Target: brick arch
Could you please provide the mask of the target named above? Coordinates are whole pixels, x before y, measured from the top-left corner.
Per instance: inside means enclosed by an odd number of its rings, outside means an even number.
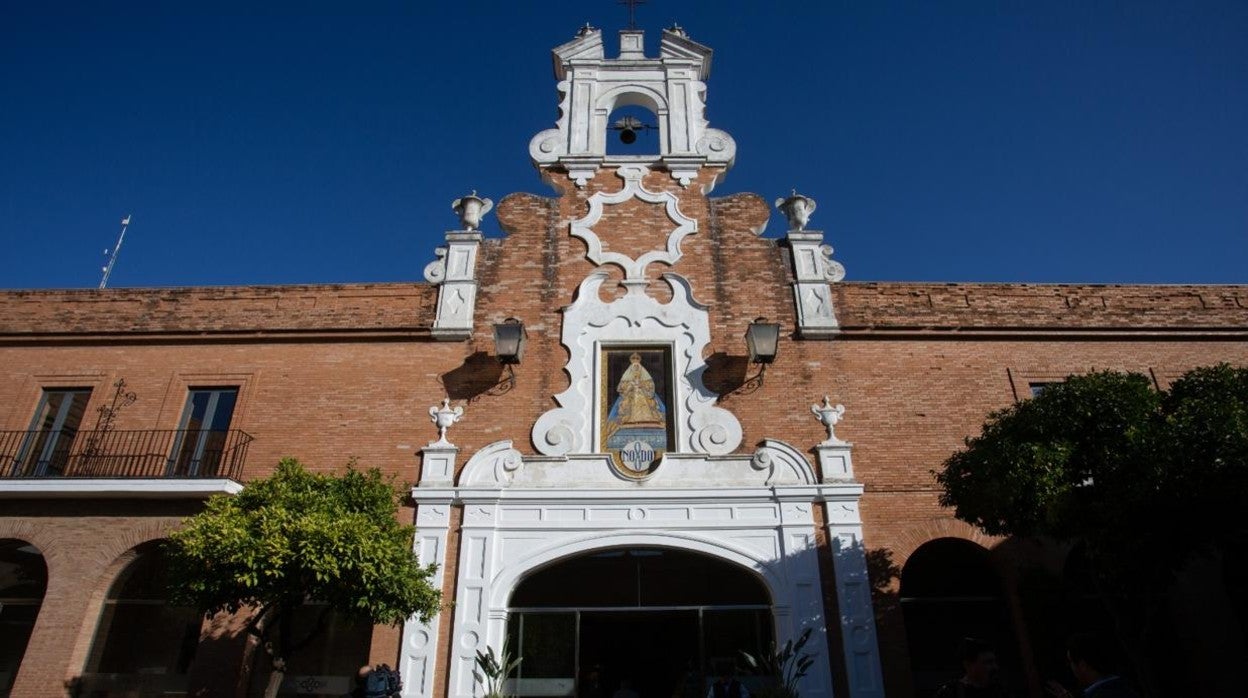
[[[55,537],[45,534],[45,529],[36,525],[28,520],[11,519],[7,520],[0,520],[0,539],[14,539],[35,546],[46,559],[54,545]]]
[[[907,530],[897,537],[897,544],[892,548],[895,563],[900,567],[904,567],[907,560],[923,544],[942,538],[952,538],[966,540],[976,544],[990,552],[1005,539],[998,536],[991,536],[964,522],[951,518],[931,519],[920,525]]]
[[[99,627],[99,622],[107,593],[121,573],[138,558],[144,545],[165,538],[172,528],[168,523],[155,521],[128,528],[103,540],[91,556],[93,560],[104,559],[104,563],[99,566],[100,571],[90,589],[77,639],[74,644],[69,665],[71,671],[76,674],[82,671]]]

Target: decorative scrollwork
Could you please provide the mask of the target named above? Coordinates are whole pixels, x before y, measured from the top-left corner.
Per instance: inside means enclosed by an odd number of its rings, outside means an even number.
[[[822,274],[826,280],[833,283],[838,282],[844,279],[846,274],[845,267],[840,263],[831,259],[832,255],[834,251],[831,245],[825,244],[819,247],[821,258]]]
[[[446,259],[448,252],[448,248],[444,247],[437,247],[435,250],[436,260],[428,264],[424,270],[424,277],[429,283],[438,284],[445,280],[446,274]]]

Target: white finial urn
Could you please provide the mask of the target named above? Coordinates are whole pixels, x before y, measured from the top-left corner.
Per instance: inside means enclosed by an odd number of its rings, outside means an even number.
[[[823,399],[822,405],[811,405],[811,411],[828,431],[828,438],[821,445],[842,445],[847,443],[835,436],[834,428],[843,418],[845,407],[841,404],[831,405],[829,397],[825,395]]]
[[[459,217],[464,230],[479,230],[481,221],[485,214],[489,212],[493,206],[492,200],[478,196],[474,189],[471,194],[454,200],[452,204],[453,210]]]
[[[439,430],[439,439],[435,444],[440,445],[450,445],[446,438],[448,429],[463,418],[464,410],[462,406],[450,407],[450,398],[444,398],[441,407],[435,406],[430,407],[429,411],[432,421]]]
[[[787,218],[789,226],[789,231],[803,231],[808,224],[810,217],[816,209],[816,200],[793,191],[789,197],[777,199],[775,205]]]

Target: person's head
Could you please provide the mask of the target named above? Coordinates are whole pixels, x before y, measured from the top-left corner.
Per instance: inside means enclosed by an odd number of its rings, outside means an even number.
[[[729,661],[720,661],[716,663],[714,674],[722,682],[726,683],[732,680],[736,673],[735,667],[733,663]]]
[[[987,686],[995,680],[999,670],[997,658],[993,647],[985,641],[974,638],[964,638],[959,645],[959,655],[964,673],[963,677],[966,682],[977,687]]]
[[[1067,658],[1073,675],[1080,686],[1086,686],[1114,672],[1116,668],[1113,643],[1103,636],[1095,633],[1078,633],[1069,637],[1067,643]]]

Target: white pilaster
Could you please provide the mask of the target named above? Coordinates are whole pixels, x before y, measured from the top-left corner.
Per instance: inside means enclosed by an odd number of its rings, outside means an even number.
[[[824,481],[841,483],[824,491],[827,513],[827,528],[833,561],[844,657],[850,698],[883,698],[884,694],[870,583],[863,540],[863,528],[859,513],[859,502],[863,489],[861,485],[852,483],[851,444],[824,444],[817,446]]]
[[[437,653],[437,645],[443,614],[439,613],[425,624],[414,618],[405,623],[402,636],[400,669],[404,683],[403,698],[428,698],[432,696]],[[421,564],[438,564],[437,569],[429,583],[437,589],[443,588],[447,541],[452,499],[447,489],[441,496],[430,493],[420,499],[416,514],[416,532],[414,549]]]
[[[793,288],[800,334],[804,337],[830,337],[839,333],[839,324],[835,315],[829,283],[833,283],[844,278],[844,267],[831,259],[832,248],[823,243],[823,233],[819,231],[803,230],[790,230],[785,237],[790,248],[795,279]]]
[[[435,321],[431,333],[436,339],[453,341],[469,338],[473,329],[477,284],[475,270],[478,252],[483,236],[479,231],[461,231],[446,232],[446,246],[437,248],[436,253],[439,258],[425,268],[425,277],[429,282],[439,285],[439,291]]]

